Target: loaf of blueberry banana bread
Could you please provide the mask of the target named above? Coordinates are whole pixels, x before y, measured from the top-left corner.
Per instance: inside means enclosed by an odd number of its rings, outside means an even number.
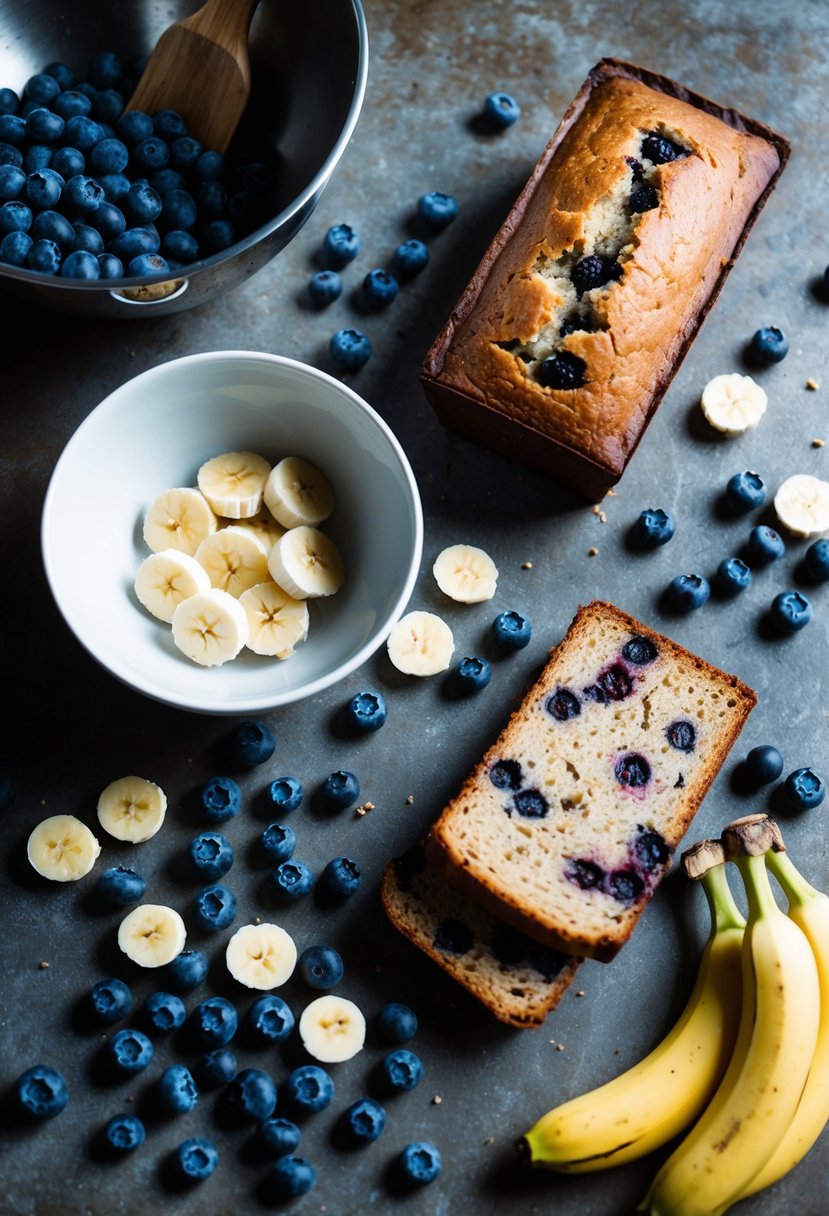
[[[381,885],[381,895],[385,911],[394,926],[485,1005],[500,1020],[517,1028],[538,1027],[560,1000],[575,974],[581,960],[544,946],[488,914],[484,909],[455,890],[428,864],[423,846],[417,845],[387,865]]]
[[[784,166],[789,150],[787,141],[763,125],[694,94],[662,76],[613,60],[603,60],[589,75],[423,364],[421,380],[441,422],[484,444],[555,476],[562,483],[595,501],[619,479]]]
[[[430,862],[461,892],[543,944],[567,952],[608,961],[627,940],[757,699],[752,689],[607,603],[597,601],[579,610],[565,636],[502,733],[434,825],[426,846]]]

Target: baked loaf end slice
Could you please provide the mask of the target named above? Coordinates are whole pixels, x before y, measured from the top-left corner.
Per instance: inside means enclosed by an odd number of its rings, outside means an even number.
[[[559,1002],[573,978],[581,960],[543,946],[488,914],[485,910],[450,886],[427,862],[424,847],[417,845],[387,865],[381,885],[381,899],[392,925],[481,1001],[498,1019],[517,1028],[538,1027]]]
[[[567,633],[499,737],[434,826],[427,845],[430,861],[459,889],[540,942],[563,951],[609,961],[628,938],[757,699],[750,688],[609,604],[597,601],[580,608]]]

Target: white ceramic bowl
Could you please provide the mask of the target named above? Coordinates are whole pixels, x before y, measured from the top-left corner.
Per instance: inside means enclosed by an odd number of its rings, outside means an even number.
[[[191,355],[153,368],[121,386],[92,411],[68,443],[53,472],[44,505],[41,536],[46,575],[63,618],[91,655],[123,683],[158,701],[190,711],[227,715],[267,711],[312,695],[351,674],[380,646],[410,597],[421,559],[423,532],[420,498],[410,465],[388,425],[355,393],[327,374],[290,359],[261,353],[230,351]],[[336,509],[324,526],[344,554],[347,582],[335,596],[310,602],[311,625],[307,641],[287,661],[270,660],[244,650],[238,658],[213,669],[196,666],[175,648],[170,627],[154,619],[138,602],[133,589],[136,570],[148,552],[141,533],[146,508],[159,492],[174,486],[195,485],[198,467],[209,457],[230,450],[253,450],[274,461],[287,454],[302,455],[318,465],[334,484]]]

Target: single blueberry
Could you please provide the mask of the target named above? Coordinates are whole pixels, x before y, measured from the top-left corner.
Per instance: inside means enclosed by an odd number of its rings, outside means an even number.
[[[132,1074],[142,1071],[150,1064],[153,1056],[153,1046],[149,1038],[139,1030],[131,1029],[123,1029],[116,1032],[107,1045],[107,1051],[113,1065],[118,1071],[128,1074]]]
[[[392,269],[398,280],[407,280],[412,278],[422,271],[429,262],[429,253],[428,248],[423,241],[412,237],[397,246],[392,256]]]
[[[559,687],[547,700],[545,706],[547,712],[558,721],[563,722],[581,715],[581,706],[578,696],[567,688]]]
[[[165,141],[157,136],[153,135],[139,141],[134,147],[132,153],[132,163],[135,169],[144,173],[150,173],[164,168],[168,165],[170,157],[169,147]]]
[[[15,231],[27,232],[32,226],[33,220],[32,209],[21,201],[14,200],[3,203],[0,207],[0,232],[7,233]]]
[[[141,1011],[144,1023],[151,1032],[162,1034],[167,1033],[182,1026],[185,1020],[186,1012],[184,1004],[180,997],[168,992],[160,991],[150,994],[145,1000]]]
[[[297,1068],[288,1077],[283,1088],[283,1095],[289,1107],[305,1113],[317,1113],[329,1105],[334,1095],[334,1084],[329,1074],[317,1065],[305,1065]]]
[[[122,173],[129,163],[129,152],[125,143],[118,138],[104,138],[91,149],[89,156],[89,165],[96,174]]]
[[[32,244],[27,255],[27,264],[30,269],[41,273],[55,275],[59,269],[62,258],[61,251],[58,245],[54,241],[46,239],[37,239]]]
[[[799,811],[813,808],[821,804],[825,798],[826,790],[825,784],[822,778],[810,768],[805,767],[796,770],[789,774],[785,780],[783,787],[783,791],[786,802],[794,810]]]
[[[227,999],[217,996],[208,998],[197,1006],[191,1016],[191,1024],[195,1038],[204,1046],[209,1048],[224,1047],[234,1036],[238,1027],[238,1017],[234,1005]]]
[[[256,1143],[263,1155],[273,1159],[287,1156],[294,1153],[300,1142],[302,1134],[298,1126],[290,1120],[279,1117],[265,1120],[258,1126],[256,1134]]]
[[[804,628],[812,618],[812,609],[811,604],[807,597],[800,592],[791,590],[781,593],[774,597],[770,610],[771,619],[776,628],[783,633],[794,633]]]
[[[317,792],[316,801],[320,808],[332,812],[348,809],[356,802],[360,795],[360,787],[358,779],[353,773],[343,770],[338,770],[331,773],[322,784]]]
[[[399,291],[399,285],[395,277],[388,271],[382,268],[375,268],[367,273],[362,284],[362,296],[365,306],[374,311],[379,311],[387,307],[396,297]]]
[[[124,268],[122,262],[114,254],[108,253],[98,254],[99,272],[100,279],[110,280],[117,279],[124,277]]]
[[[274,894],[279,901],[285,903],[291,903],[309,894],[314,884],[313,874],[309,867],[301,861],[291,860],[280,863],[275,870],[272,877]]]
[[[131,868],[120,866],[107,868],[99,877],[96,886],[97,892],[101,899],[114,907],[120,907],[135,903],[142,899],[146,890],[146,882],[136,871]]]
[[[495,640],[502,651],[513,652],[524,648],[529,644],[532,634],[532,626],[530,620],[516,611],[512,610],[498,615],[492,623],[492,632]]]
[[[71,88],[75,79],[74,73],[70,67],[64,63],[59,61],[54,61],[46,65],[43,69],[43,74],[51,76],[58,84],[60,90],[65,90]]]
[[[199,183],[192,191],[197,204],[201,221],[209,221],[217,219],[224,215],[227,205],[227,193],[223,185],[218,180],[207,180]]]
[[[451,687],[458,693],[465,695],[471,694],[479,691],[488,685],[492,677],[492,669],[490,665],[485,659],[477,657],[465,657],[455,666],[450,675]]]
[[[225,219],[215,219],[204,225],[201,231],[201,243],[207,253],[219,253],[230,247],[237,239],[235,226]]]
[[[458,202],[451,196],[437,191],[431,191],[420,197],[417,204],[417,213],[420,219],[431,229],[437,231],[443,229],[457,217],[459,210]]]
[[[170,266],[166,259],[157,253],[141,254],[130,260],[126,268],[127,276],[144,276],[164,274],[170,272]]]
[[[78,174],[67,181],[63,189],[63,202],[75,210],[84,214],[94,212],[106,198],[103,187],[93,178],[83,174]]]
[[[515,123],[521,115],[521,110],[517,101],[509,94],[502,91],[489,93],[485,99],[482,112],[486,124],[492,131],[502,131]]]
[[[715,575],[714,581],[718,591],[723,595],[733,595],[748,588],[752,580],[751,568],[738,557],[732,557],[723,560],[718,566]]]
[[[428,1142],[416,1142],[408,1145],[404,1148],[397,1159],[397,1168],[402,1178],[408,1183],[415,1185],[426,1185],[434,1181],[438,1176],[442,1167],[441,1153],[436,1146]]]
[[[686,612],[698,609],[708,601],[710,594],[710,587],[708,582],[704,577],[695,574],[679,575],[672,580],[667,589],[667,599],[670,606],[676,611]]]
[[[172,164],[177,168],[184,170],[191,170],[199,160],[203,152],[202,144],[192,136],[182,135],[173,139],[170,145],[170,155]]]
[[[224,156],[219,152],[208,150],[201,153],[193,168],[193,177],[199,181],[218,181],[223,177],[225,169],[224,164]]]
[[[321,270],[312,275],[308,284],[308,294],[312,304],[319,308],[327,307],[342,294],[342,281],[338,273],[332,270]]]
[[[614,770],[616,779],[621,786],[632,788],[641,788],[649,783],[651,776],[651,768],[646,758],[639,753],[630,752],[620,756],[615,763]]]
[[[290,1155],[284,1156],[273,1165],[266,1176],[263,1185],[264,1193],[280,1199],[298,1197],[310,1191],[316,1184],[316,1173],[313,1167],[305,1158]]]
[[[760,745],[751,749],[747,755],[745,762],[746,771],[751,781],[759,785],[768,784],[777,780],[783,772],[783,758],[778,749],[770,745]]]
[[[422,1079],[423,1073],[423,1064],[417,1055],[408,1049],[400,1048],[386,1055],[381,1063],[381,1071],[389,1089],[393,1091],[405,1092],[414,1089]]]
[[[223,877],[233,865],[234,853],[231,843],[218,832],[203,832],[191,842],[187,854],[191,870],[201,879],[214,880]]]
[[[775,327],[765,327],[757,330],[752,337],[749,346],[749,355],[757,363],[767,364],[780,362],[786,355],[789,349],[789,343],[782,331]]]
[[[497,761],[491,766],[489,774],[491,783],[498,789],[505,789],[516,790],[520,788],[523,782],[523,775],[520,761],[506,759]]]
[[[360,237],[354,229],[346,224],[338,224],[328,229],[323,241],[321,256],[324,265],[328,268],[339,269],[354,259],[360,251],[362,244]]]
[[[357,371],[367,362],[371,355],[372,349],[370,339],[365,335],[354,329],[341,329],[332,336],[329,345],[329,352],[334,363],[344,371]]]
[[[29,1118],[40,1120],[50,1119],[61,1113],[68,1103],[68,1088],[64,1077],[58,1070],[46,1065],[37,1065],[26,1070],[16,1080],[14,1089],[17,1102]]]
[[[766,494],[764,483],[760,475],[753,471],[747,470],[733,475],[726,484],[725,494],[726,502],[733,512],[742,514],[760,507],[765,500]]]
[[[303,788],[301,784],[296,778],[289,776],[276,778],[269,786],[267,792],[267,798],[274,809],[282,814],[287,814],[297,809],[302,802],[303,794]]]
[[[354,1147],[374,1142],[379,1138],[384,1129],[386,1121],[386,1113],[383,1107],[373,1099],[360,1099],[347,1108],[339,1118],[339,1128],[344,1138]]]
[[[296,836],[293,830],[288,826],[277,823],[272,823],[265,828],[260,838],[263,851],[268,860],[277,864],[290,860],[294,853],[296,842]]]
[[[672,850],[660,833],[640,827],[638,833],[633,842],[631,851],[635,860],[643,871],[650,872],[665,864],[669,860]]]
[[[571,280],[579,296],[591,290],[617,280],[621,276],[622,270],[617,261],[613,258],[592,254],[581,259],[574,267],[571,273]]]
[[[218,1151],[211,1142],[203,1138],[190,1138],[177,1147],[174,1153],[173,1158],[179,1177],[188,1182],[199,1182],[208,1178],[215,1170],[219,1161]]]
[[[113,52],[106,49],[97,53],[90,59],[87,70],[88,78],[97,89],[104,89],[117,87],[123,78],[123,68],[120,58]]]
[[[29,139],[35,143],[40,144],[53,145],[58,143],[64,133],[65,127],[65,122],[63,118],[47,109],[33,109],[26,118],[26,128]]]
[[[187,134],[186,124],[182,116],[177,112],[171,109],[164,109],[155,113],[153,119],[154,130],[166,140],[171,141]]]
[[[98,981],[91,990],[87,999],[90,1011],[95,1020],[102,1025],[112,1025],[126,1016],[132,1005],[132,996],[130,990],[124,982],[115,978]]]
[[[600,699],[604,703],[611,701],[623,701],[633,692],[633,682],[629,673],[623,664],[616,662],[601,671],[597,678],[596,685],[603,695]]]
[[[233,1052],[225,1047],[219,1047],[201,1056],[195,1067],[196,1082],[204,1089],[216,1089],[229,1083],[237,1074],[237,1059]]]
[[[631,214],[639,214],[649,210],[654,209],[659,206],[659,197],[657,191],[653,186],[648,185],[644,185],[631,192],[629,203]]]
[[[655,164],[668,163],[687,154],[685,150],[657,132],[650,132],[645,137],[642,144],[641,153],[642,158],[651,160]]]
[[[174,229],[165,233],[161,245],[161,254],[170,262],[190,264],[198,259],[199,253],[199,245],[197,240],[191,233],[181,230]]]
[[[209,779],[202,788],[200,794],[200,799],[205,818],[214,823],[219,823],[232,818],[237,814],[241,806],[241,790],[239,786],[232,778],[219,776]]]
[[[46,107],[57,97],[61,90],[61,86],[53,76],[45,73],[39,73],[29,78],[24,85],[23,96],[34,101],[40,105]]]
[[[417,1015],[409,1006],[396,1002],[392,1002],[385,1005],[381,1010],[376,1019],[376,1028],[381,1037],[387,1042],[394,1044],[402,1044],[409,1041],[415,1037],[418,1027]]]
[[[233,758],[238,764],[251,767],[261,764],[270,759],[274,752],[276,743],[273,733],[265,723],[258,720],[250,719],[239,724],[232,733],[230,740],[230,747]]]
[[[194,990],[206,978],[209,968],[209,960],[202,952],[190,949],[182,951],[166,968],[166,982],[171,989],[178,993],[187,993]]]
[[[313,989],[323,991],[335,987],[342,978],[344,970],[341,956],[334,948],[326,945],[307,947],[300,955],[298,961],[298,971],[304,982]]]
[[[242,190],[230,195],[227,206],[228,217],[241,231],[250,232],[257,226],[262,216],[262,203],[259,196],[250,191]]]
[[[17,148],[6,142],[0,142],[0,164],[11,164],[18,168],[22,167],[24,163],[24,157],[22,152]]]
[[[640,546],[644,548],[654,548],[665,544],[671,540],[675,531],[675,520],[670,512],[661,508],[649,508],[642,511],[635,524],[635,537]]]
[[[138,1117],[127,1114],[121,1114],[110,1119],[101,1132],[102,1141],[107,1150],[114,1155],[126,1154],[135,1150],[144,1142],[146,1134],[144,1124]]]
[[[665,730],[665,736],[670,746],[683,753],[692,753],[696,744],[696,731],[694,725],[686,719],[680,719],[671,723]]]
[[[91,101],[93,101],[97,94],[98,90],[95,85],[88,81],[77,82],[74,88],[81,93]]]
[[[189,1069],[181,1064],[173,1064],[164,1070],[157,1083],[157,1091],[160,1101],[166,1110],[174,1114],[186,1113],[196,1106],[199,1096],[196,1084]]]
[[[26,120],[19,115],[7,114],[0,114],[0,141],[18,147],[24,147],[27,142]]]
[[[108,243],[125,231],[126,227],[126,219],[121,209],[109,201],[106,200],[99,205],[98,209],[89,216],[89,225],[95,228],[100,234],[105,243]]]
[[[65,186],[63,177],[54,170],[49,168],[45,168],[28,174],[23,193],[24,198],[34,211],[41,211],[54,208],[61,199]],[[64,202],[72,204],[72,197],[68,194]],[[71,182],[77,179],[70,179]]]
[[[537,369],[537,378],[542,387],[560,390],[570,390],[582,387],[584,383],[587,366],[584,360],[567,350],[561,350],[544,359]]]
[[[76,148],[84,154],[88,153],[105,136],[100,124],[83,113],[77,113],[67,118],[62,141],[67,145]]]
[[[538,819],[546,817],[549,812],[549,805],[546,798],[539,790],[532,788],[519,790],[513,797],[513,807],[520,816],[527,818]]]
[[[621,651],[622,657],[628,662],[636,666],[646,666],[655,660],[657,656],[657,647],[651,639],[641,635],[635,635],[626,642]]]
[[[166,167],[153,173],[149,180],[149,184],[161,197],[174,190],[185,190],[187,186],[187,178],[176,168]]]
[[[254,1001],[246,1013],[244,1019],[244,1026],[249,1039],[257,1046],[268,1046],[284,1040],[290,1035],[295,1023],[294,1015],[285,1001],[276,995],[268,994]]]
[[[62,91],[55,100],[52,107],[54,113],[58,114],[66,122],[75,117],[87,117],[92,111],[92,101],[79,91],[74,89]],[[89,148],[93,144],[88,144]],[[66,133],[64,129],[64,138]]]
[[[115,124],[123,112],[125,103],[123,95],[117,90],[113,88],[100,90],[93,100],[93,111],[95,118],[103,124]]]
[[[227,928],[235,919],[237,912],[237,901],[235,895],[225,885],[214,884],[205,888],[196,898],[194,906],[194,916],[199,928],[210,931],[217,931]]]
[[[585,859],[575,858],[569,858],[567,864],[565,875],[568,880],[584,890],[588,890],[601,887],[605,878],[605,871],[596,863]]]
[[[74,226],[63,215],[56,211],[48,210],[39,213],[34,218],[31,231],[32,236],[37,240],[47,240],[55,242],[62,250],[68,250],[73,245],[76,235]]]
[[[53,167],[54,149],[40,144],[32,144],[25,153],[23,166],[27,175],[45,168]]]
[[[144,112],[136,110],[132,110],[124,113],[119,117],[116,123],[116,131],[119,138],[129,145],[136,145],[151,136],[153,132],[153,125],[152,118]]]
[[[0,116],[13,115],[17,109],[19,102],[18,96],[15,91],[8,87],[2,87],[0,90]]]
[[[640,876],[634,871],[619,870],[609,874],[607,878],[607,887],[608,893],[614,896],[619,902],[632,902],[640,897],[644,889],[644,883]]]
[[[74,224],[75,232],[74,239],[69,247],[69,252],[87,252],[97,257],[104,252],[104,241],[99,231],[88,224],[79,221]]]
[[[320,875],[319,887],[320,895],[329,900],[338,901],[348,898],[356,892],[362,881],[362,874],[357,864],[352,860],[343,856],[339,856],[328,862]]]
[[[99,184],[103,190],[106,201],[115,204],[122,203],[129,191],[131,183],[128,177],[124,174],[107,174],[99,176]]]
[[[176,230],[189,231],[195,224],[198,217],[197,207],[193,196],[185,190],[179,189],[175,189],[165,192],[161,198],[161,209],[158,223],[166,230]]]
[[[60,270],[61,277],[89,280],[97,280],[100,276],[100,270],[96,255],[85,250],[77,250],[69,253],[62,263]]]
[[[433,946],[437,949],[447,953],[462,955],[467,953],[472,949],[475,940],[473,931],[467,923],[455,918],[446,918],[437,925],[433,939]]]
[[[829,539],[821,538],[810,544],[805,553],[803,561],[807,573],[812,582],[819,584],[829,580]]]
[[[277,1100],[277,1087],[270,1075],[259,1069],[250,1068],[240,1071],[224,1090],[221,1098],[223,1109],[237,1122],[261,1121],[268,1118],[273,1114]]]
[[[5,234],[0,242],[0,262],[19,267],[24,267],[28,265],[28,258],[33,242],[31,237],[28,233],[15,231]]]
[[[354,695],[345,707],[345,717],[348,724],[355,732],[362,734],[375,732],[383,726],[387,718],[387,709],[385,699],[379,691],[367,690]]]
[[[765,566],[783,556],[785,552],[785,543],[777,532],[769,526],[757,525],[751,529],[748,541],[748,551],[749,561],[752,566]]]

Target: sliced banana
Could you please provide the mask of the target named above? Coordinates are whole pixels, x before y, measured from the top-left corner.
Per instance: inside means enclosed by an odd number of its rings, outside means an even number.
[[[264,501],[279,523],[288,529],[303,525],[316,526],[332,513],[334,506],[334,496],[332,488],[325,476],[311,462],[299,457],[285,457],[271,471],[264,489]]]
[[[259,512],[243,521],[236,521],[233,525],[253,532],[262,542],[268,551],[284,534],[285,530],[275,519],[267,507],[263,505]],[[219,519],[219,527],[231,526],[232,521],[227,521]]]
[[[198,471],[197,479],[199,488],[217,515],[233,519],[243,519],[255,516],[262,506],[264,487],[271,470],[269,462],[259,455],[251,452],[228,452],[212,458],[204,463]]]
[[[708,382],[702,393],[701,404],[704,416],[711,426],[725,434],[738,434],[756,425],[766,410],[768,401],[766,391],[749,376],[736,373],[729,373],[716,376]]]
[[[366,1030],[365,1018],[359,1008],[351,1001],[335,995],[328,994],[312,1001],[303,1012],[299,1021],[299,1031],[304,1047],[313,1058],[325,1063],[343,1062],[357,1054],[364,1046]]]
[[[387,649],[390,660],[397,669],[406,674],[420,676],[434,675],[449,668],[454,648],[454,639],[450,628],[438,615],[423,611],[414,611],[407,614],[394,625],[388,637]]]
[[[275,544],[269,553],[267,563],[271,578],[285,591],[295,599],[317,598],[333,594],[341,587],[345,576],[343,560],[333,541],[317,529],[309,526],[300,526],[291,529]]]
[[[156,834],[164,821],[168,801],[163,790],[151,780],[135,776],[127,776],[114,781],[105,788],[98,799],[97,812],[100,824],[110,835],[119,840],[134,843],[144,842]]]
[[[143,536],[146,544],[155,553],[171,548],[192,556],[203,539],[217,530],[216,515],[203,495],[195,488],[173,488],[162,493],[152,502],[146,513],[143,526]]]
[[[453,600],[464,603],[474,603],[490,600],[495,594],[498,572],[493,561],[486,552],[477,547],[465,544],[455,544],[443,550],[436,559],[432,571],[441,591]]]
[[[280,926],[270,923],[247,924],[235,932],[228,943],[226,950],[226,963],[229,972],[239,983],[249,988],[261,990],[271,990],[284,984],[294,972],[297,959],[296,945],[290,935]]]
[[[293,599],[274,582],[267,581],[248,589],[240,596],[239,601],[247,614],[249,630],[248,647],[257,654],[280,658],[290,656],[296,644],[303,642],[307,638],[309,623],[309,614],[306,601]]]
[[[137,573],[134,586],[137,597],[144,607],[157,619],[169,623],[179,603],[195,594],[206,591],[211,587],[210,579],[204,567],[192,555],[172,548],[150,554],[142,563]]]
[[[76,881],[90,872],[101,850],[98,840],[87,826],[73,815],[57,815],[45,819],[35,827],[28,838],[27,853],[29,862],[42,877],[59,882]]]
[[[221,529],[201,543],[194,556],[207,572],[211,586],[222,590],[237,598],[248,588],[268,579],[268,551],[264,543],[253,531],[240,526],[236,525]]]
[[[786,479],[779,488],[774,499],[774,507],[780,522],[793,534],[800,537],[810,537],[829,531],[829,483],[809,474],[797,474]]]
[[[164,905],[144,904],[136,908],[125,917],[118,929],[118,946],[137,965],[147,968],[156,968],[167,964],[179,955],[184,948],[186,937],[185,924],[177,911]]]
[[[189,658],[203,666],[217,666],[237,656],[248,640],[248,617],[238,600],[221,589],[211,588],[184,601],[176,608],[172,621],[173,638],[176,646]]]

